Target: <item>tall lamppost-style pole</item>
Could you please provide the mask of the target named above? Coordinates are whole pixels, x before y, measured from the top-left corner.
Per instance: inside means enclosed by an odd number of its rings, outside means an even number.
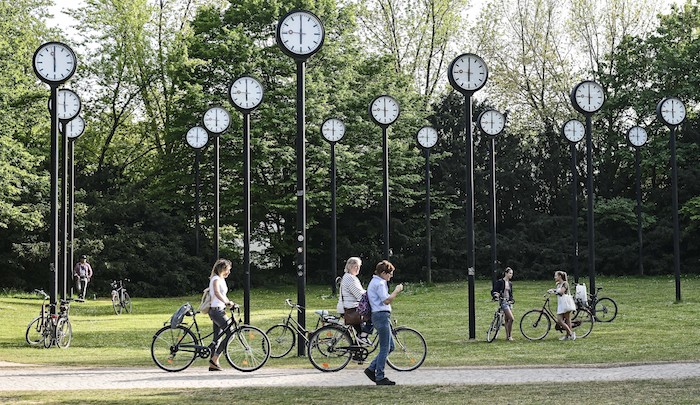
[[[335,118],[331,118],[324,121],[321,127],[321,133],[324,139],[329,142],[331,149],[330,187],[331,189],[331,273],[330,282],[333,294],[334,295],[337,293],[335,279],[338,274],[337,271],[337,222],[336,199],[336,163],[335,146],[344,136],[346,129],[343,121]]]
[[[430,157],[430,149],[438,142],[438,134],[435,128],[428,126],[423,126],[417,133],[416,138],[424,153],[425,157],[425,183],[426,195],[425,199],[426,203],[425,209],[426,233],[426,281],[428,284],[432,284],[431,263],[432,259],[431,242],[431,226],[430,187],[430,165],[429,161]]]
[[[643,258],[642,218],[641,213],[641,179],[640,156],[640,148],[645,145],[648,139],[647,131],[643,128],[639,126],[634,126],[628,130],[627,137],[629,144],[635,148],[635,166],[636,188],[636,207],[637,225],[638,237],[639,275],[644,275]]]
[[[72,265],[74,262],[74,255],[75,243],[74,226],[75,212],[74,208],[75,200],[75,175],[74,152],[74,145],[76,140],[84,133],[85,127],[85,121],[79,116],[76,117],[63,126],[69,140],[68,147],[68,155],[69,161],[68,166],[69,170],[68,179],[68,215],[67,236],[69,241],[68,246],[68,271],[67,278],[72,272]]]
[[[573,242],[572,263],[572,268],[574,272],[574,280],[578,285],[579,279],[579,260],[578,237],[578,181],[577,158],[577,149],[576,144],[582,140],[585,136],[585,129],[584,124],[577,120],[572,119],[566,122],[562,128],[562,136],[569,142],[571,153],[572,190],[572,238]]]
[[[195,150],[195,160],[194,164],[195,180],[195,252],[198,257],[199,254],[200,217],[200,158],[202,148],[207,145],[209,138],[207,131],[204,128],[196,126],[187,131],[186,138],[187,144]]]

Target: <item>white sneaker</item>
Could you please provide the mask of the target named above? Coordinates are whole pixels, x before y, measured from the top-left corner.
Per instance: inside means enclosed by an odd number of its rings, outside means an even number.
[[[576,333],[574,332],[572,332],[571,340],[576,340]]]
[[[565,340],[569,340],[569,336],[565,335],[563,336],[562,336],[558,339],[561,341]]]

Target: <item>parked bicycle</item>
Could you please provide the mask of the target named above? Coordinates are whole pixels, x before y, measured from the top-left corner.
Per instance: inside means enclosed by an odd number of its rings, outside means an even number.
[[[372,334],[370,345],[363,345],[358,342],[355,327],[336,322],[323,326],[313,333],[309,340],[308,347],[309,360],[316,369],[326,372],[332,372],[342,370],[352,359],[360,364],[367,360],[368,356],[379,348],[378,334]],[[427,355],[427,345],[425,340],[419,332],[406,326],[395,326],[395,319],[391,325],[391,333],[396,349],[390,353],[387,359],[387,364],[396,371],[413,371],[422,365]]]
[[[34,292],[44,297],[43,299],[39,315],[30,322],[25,333],[25,339],[28,344],[35,346],[42,344],[45,348],[49,348],[53,345],[63,348],[69,347],[72,340],[72,326],[69,319],[70,302],[74,299],[60,300],[59,314],[50,314],[47,307],[46,302],[50,297],[47,293],[37,288]]]
[[[129,278],[122,280],[115,280],[110,283],[112,289],[111,294],[113,308],[116,314],[119,315],[121,314],[122,310],[126,310],[127,314],[132,312],[132,303],[130,297],[123,284],[124,281],[130,282]]]
[[[597,287],[595,293],[589,293],[586,305],[583,304],[580,300],[576,300],[577,308],[572,315],[572,319],[576,319],[579,315],[579,310],[584,308],[593,313],[596,322],[611,322],[616,318],[618,310],[617,303],[612,298],[606,297],[598,297],[598,294],[604,287]]]
[[[190,304],[186,303],[177,311],[166,325],[154,334],[151,349],[152,359],[158,367],[166,371],[175,372],[183,370],[190,366],[197,357],[204,358],[210,357],[214,344],[205,345],[204,340],[213,336],[213,332],[202,337],[196,318],[199,312],[194,310]],[[252,372],[262,367],[270,356],[270,346],[269,339],[263,331],[254,326],[242,324],[240,316],[240,308],[236,306],[230,309],[231,317],[227,326],[212,340],[217,341],[224,337],[226,330],[231,331],[230,336],[222,343],[225,348],[225,356],[229,364],[234,368],[243,372]],[[186,316],[193,318],[190,323],[184,322]]]
[[[505,321],[505,313],[502,308],[502,304],[506,300],[497,293],[493,300],[498,300],[498,306],[494,314],[494,317],[487,332],[487,342],[491,343],[491,342],[495,340],[498,334],[501,327]]]
[[[317,329],[321,326],[333,322],[339,322],[339,318],[333,315],[329,315],[327,310],[316,310],[315,312],[319,317],[316,323],[314,330],[310,331],[301,326],[291,315],[296,308],[296,312],[304,312],[304,307],[294,303],[289,299],[285,299],[286,304],[291,307],[287,318],[280,324],[275,325],[269,328],[266,333],[270,341],[270,357],[275,358],[280,358],[285,356],[291,352],[297,341],[296,337],[300,336],[304,339],[306,347],[308,346],[309,336]]]
[[[547,336],[551,328],[552,321],[555,325],[555,329],[561,333],[565,330],[557,321],[557,317],[549,307],[551,295],[548,293],[544,295],[545,300],[541,309],[534,309],[527,312],[522,316],[520,323],[520,329],[523,336],[529,340],[540,340]],[[591,333],[594,323],[594,317],[588,309],[582,308],[577,319],[571,322],[572,329],[576,334],[576,338],[585,338]]]

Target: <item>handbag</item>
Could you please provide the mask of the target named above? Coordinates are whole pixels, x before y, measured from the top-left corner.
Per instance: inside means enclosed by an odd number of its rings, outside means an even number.
[[[573,298],[570,294],[564,294],[562,297],[562,310],[566,312],[570,312],[576,310],[576,305]]]
[[[209,310],[211,306],[211,296],[209,293],[209,288],[206,288],[203,292],[203,293],[200,304],[198,308],[198,311],[203,314],[208,314]]]
[[[362,323],[362,317],[357,309],[358,308],[345,308],[344,311],[344,320],[346,325],[358,325]]]

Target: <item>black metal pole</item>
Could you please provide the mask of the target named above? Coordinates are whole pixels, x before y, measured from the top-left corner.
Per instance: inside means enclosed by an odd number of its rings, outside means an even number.
[[[490,167],[491,187],[490,194],[490,215],[491,237],[491,259],[492,281],[492,287],[494,287],[497,279],[497,240],[496,229],[497,225],[496,210],[496,190],[495,167],[495,137],[491,137],[489,145]]]
[[[244,142],[243,146],[244,162],[244,188],[243,192],[244,196],[244,284],[244,324],[250,324],[250,295],[251,285],[250,262],[250,243],[251,221],[251,203],[250,180],[250,160],[251,156],[250,149],[250,113],[243,113],[243,120]]]
[[[680,267],[680,236],[678,210],[679,209],[678,196],[678,178],[677,167],[675,126],[670,128],[671,167],[672,169],[672,209],[674,233],[673,235],[674,253],[675,284],[676,288],[676,301],[681,301]]]
[[[636,191],[637,206],[636,212],[637,218],[638,242],[639,264],[639,274],[644,275],[643,258],[642,219],[641,216],[641,179],[640,156],[640,152],[638,147],[636,147],[635,150]]]
[[[578,234],[578,181],[577,158],[577,149],[575,143],[570,143],[571,155],[572,187],[572,235],[573,243],[572,266],[574,273],[574,279],[575,283],[579,283],[579,257]]]
[[[467,193],[466,197],[467,207],[467,240],[468,246],[467,253],[469,306],[468,304],[469,320],[469,339],[475,339],[476,335],[475,330],[475,255],[474,232],[474,190],[473,181],[474,177],[473,154],[472,108],[471,99],[471,95],[465,97],[466,133],[466,181]]]
[[[70,276],[69,280],[72,280],[72,268],[74,261],[74,250],[75,244],[74,229],[75,211],[74,207],[75,201],[75,174],[74,153],[74,149],[75,139],[69,141],[69,168],[70,172],[68,177],[69,181],[69,195],[68,208],[69,212],[68,217],[68,228],[69,248],[68,259],[69,257],[68,275]]]
[[[58,121],[61,126],[61,154],[62,156],[60,164],[61,168],[61,193],[60,224],[61,242],[60,267],[59,278],[62,284],[61,299],[65,301],[67,290],[68,264],[67,247],[68,241],[67,226],[67,222],[68,215],[67,211],[68,201],[68,185],[67,181],[68,177],[68,137],[66,133],[66,122]]]
[[[219,196],[220,186],[220,136],[216,135],[215,138],[215,148],[214,187],[214,220],[215,224],[214,235],[214,263],[220,258],[219,253],[220,225],[220,200]]]
[[[593,146],[592,139],[592,119],[589,113],[586,117],[586,131],[587,153],[587,184],[588,194],[587,198],[588,206],[587,218],[588,236],[588,270],[590,287],[590,291],[595,293],[595,279],[596,275],[595,264],[595,252],[594,229],[594,199],[592,153]]]
[[[430,194],[430,166],[429,162],[430,154],[430,148],[424,148],[425,152],[425,175],[426,197],[425,218],[426,216],[426,282],[431,285],[432,279],[431,263],[432,259],[431,244],[431,217]]]
[[[200,201],[200,149],[196,149],[195,152],[195,219],[195,255],[199,257],[200,251],[200,208],[201,210]]]
[[[388,144],[388,132],[386,126],[382,126],[382,146],[383,180],[383,245],[383,253],[385,261],[390,259],[390,247],[389,224],[390,220],[389,203],[389,167]]]
[[[333,295],[337,294],[335,279],[338,275],[337,268],[337,220],[336,197],[336,165],[335,142],[331,142],[331,167],[330,171],[331,201],[331,233],[332,231],[331,240],[331,276],[330,281],[332,289]]]
[[[57,310],[56,306],[58,293],[59,253],[58,249],[59,241],[58,183],[59,169],[59,139],[58,128],[59,122],[58,118],[57,95],[58,90],[57,85],[51,85],[51,106],[54,107],[50,109],[51,119],[51,171],[50,178],[51,196],[50,211],[51,223],[50,258],[49,269],[51,273],[49,293],[50,297],[50,310],[51,314],[57,314]]]
[[[306,214],[305,191],[305,61],[297,60],[297,98],[296,114],[297,126],[296,149],[297,177],[297,219],[296,223],[297,239],[297,277],[298,297],[297,302],[301,307],[306,307],[305,291],[306,281]],[[298,340],[298,355],[302,357],[305,353],[304,336],[299,331]],[[298,322],[304,330],[305,327],[305,311],[298,311]]]

